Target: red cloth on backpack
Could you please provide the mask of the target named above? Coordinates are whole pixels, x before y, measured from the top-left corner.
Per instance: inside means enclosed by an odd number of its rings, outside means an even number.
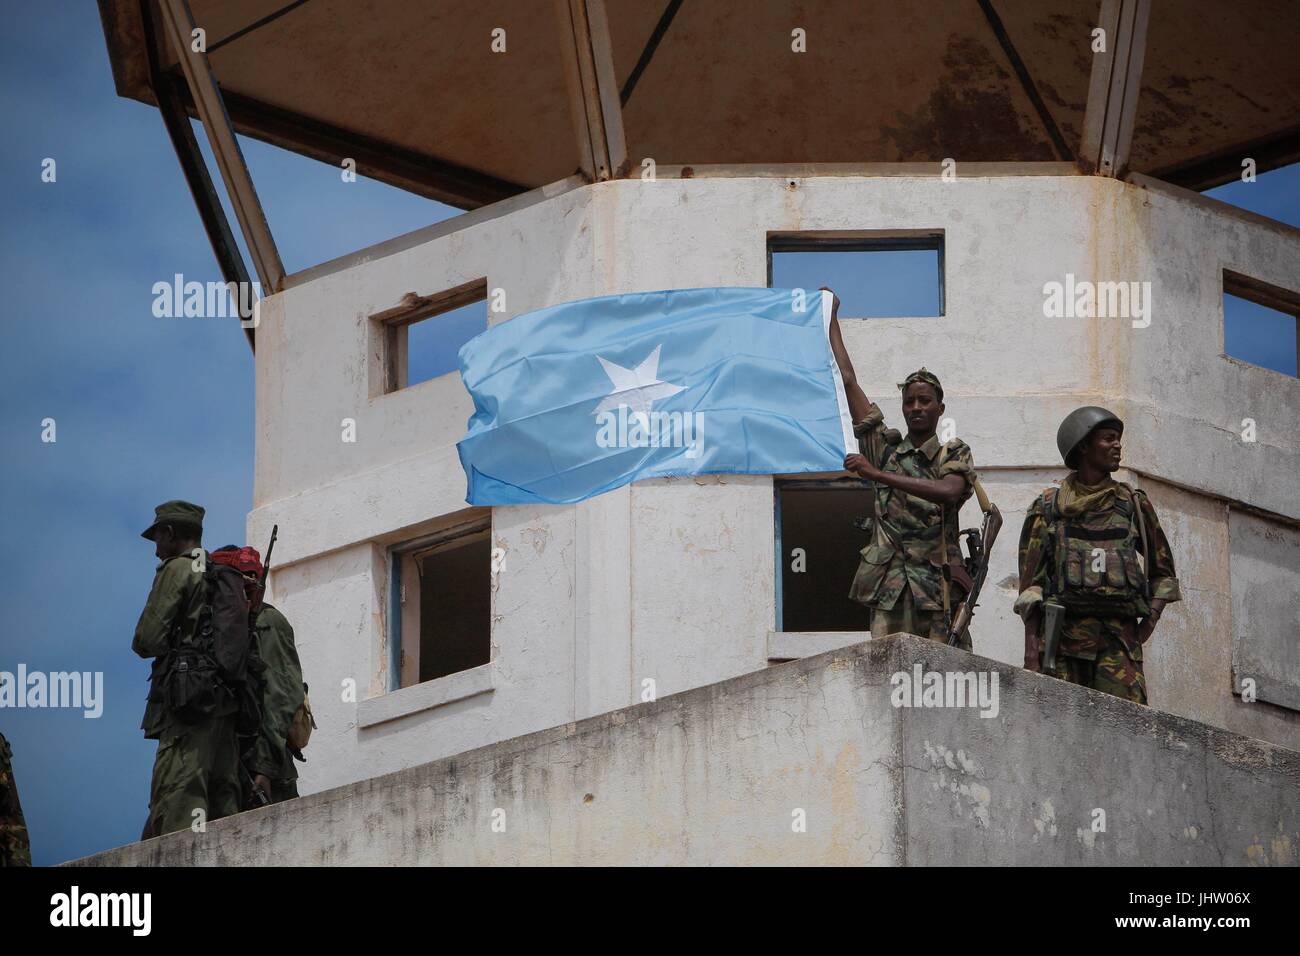
[[[254,548],[248,546],[234,550],[210,552],[210,558],[215,562],[231,566],[244,573],[250,573],[260,577],[263,570],[259,552]]]

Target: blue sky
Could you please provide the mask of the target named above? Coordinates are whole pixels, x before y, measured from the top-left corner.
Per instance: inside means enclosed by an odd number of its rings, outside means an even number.
[[[161,500],[180,496],[207,506],[206,544],[240,543],[251,502],[253,363],[244,336],[230,320],[154,318],[152,285],[179,273],[202,282],[221,278],[157,111],[115,95],[97,9],[89,0],[29,6],[8,12],[0,44],[0,176],[0,266],[6,279],[0,434],[5,452],[0,505],[6,543],[0,563],[0,597],[9,609],[0,639],[0,669],[103,671],[106,703],[102,718],[87,721],[76,711],[5,709],[0,726],[15,748],[15,770],[38,864],[58,862],[136,839],[145,818],[154,745],[138,731],[149,668],[130,652],[131,634],[155,569],[151,545],[138,537]],[[363,179],[344,184],[337,169],[244,140],[246,155],[287,270],[297,270],[448,217],[457,211]],[[822,256],[806,256],[776,279],[783,285],[834,285],[845,297],[847,313],[866,314],[929,314],[934,306],[902,294],[932,283],[933,261],[922,254],[903,269],[895,259],[881,276],[835,274],[840,265]],[[1292,168],[1218,191],[1227,200],[1294,224],[1300,222],[1300,169]],[[1294,330],[1242,321],[1228,336],[1253,360],[1294,372]],[[456,348],[483,321],[469,309],[441,339],[421,333],[411,359],[414,380],[450,368]],[[41,161],[49,156],[57,161],[57,182],[40,182]],[[41,421],[56,421],[57,442],[41,442]]]

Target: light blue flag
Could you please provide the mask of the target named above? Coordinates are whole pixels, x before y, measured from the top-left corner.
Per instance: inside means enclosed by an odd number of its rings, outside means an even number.
[[[610,296],[568,303],[526,314],[494,326],[459,349],[461,376],[476,406],[458,450],[468,481],[467,501],[474,506],[577,502],[639,479],[716,473],[769,474],[838,471],[856,447],[839,371],[829,346],[830,293],[763,288],[708,288]]]

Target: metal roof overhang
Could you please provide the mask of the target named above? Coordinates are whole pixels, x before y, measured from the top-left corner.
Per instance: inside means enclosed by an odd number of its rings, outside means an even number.
[[[650,156],[660,165],[737,164],[1075,160],[1080,153],[1092,66],[1091,33],[1102,17],[1099,0],[936,0],[924,3],[751,0],[607,0],[608,38],[631,166]],[[363,174],[459,207],[472,208],[568,176],[583,165],[575,137],[561,20],[566,0],[189,0],[195,23],[206,31],[208,59],[236,131],[334,165],[351,156]],[[1243,157],[1254,158],[1260,171],[1300,159],[1300,7],[1287,0],[1185,0],[1151,6],[1128,168],[1198,190],[1239,176]],[[153,105],[158,99],[150,78],[140,0],[99,0],[118,94]],[[177,56],[168,44],[159,58],[163,73],[176,73]],[[792,52],[792,30],[805,30],[807,53]],[[506,52],[492,52],[492,30],[504,29]]]

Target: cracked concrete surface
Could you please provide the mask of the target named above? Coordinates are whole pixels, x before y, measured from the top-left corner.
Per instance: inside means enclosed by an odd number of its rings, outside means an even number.
[[[1089,864],[1201,864],[1294,865],[1300,832],[1300,753],[1136,705],[907,635],[898,635],[778,666],[212,823],[205,834],[180,833],[96,855],[78,863],[101,865],[417,864]],[[997,669],[1001,696],[998,718],[981,719],[978,708],[892,707],[890,676],[918,663],[928,670]]]

